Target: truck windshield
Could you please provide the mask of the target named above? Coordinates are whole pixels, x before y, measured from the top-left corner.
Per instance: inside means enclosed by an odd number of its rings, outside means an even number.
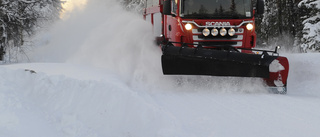
[[[227,18],[233,19],[244,18],[251,18],[252,16],[252,7],[251,0],[182,0],[181,17],[190,18],[195,18],[199,19],[208,18],[216,19]]]

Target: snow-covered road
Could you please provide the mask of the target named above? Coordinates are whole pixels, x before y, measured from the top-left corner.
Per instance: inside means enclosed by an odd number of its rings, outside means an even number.
[[[23,63],[0,66],[0,137],[143,137],[283,137],[315,137],[320,135],[320,109],[320,69],[319,54],[286,54],[290,63],[290,70],[288,88],[288,95],[268,94],[261,79],[250,78],[207,77],[199,76],[163,76],[161,72],[160,57],[160,51],[156,46],[152,46],[151,27],[137,15],[125,11],[113,1],[109,0],[102,5],[100,0],[95,0],[101,3],[89,2],[86,10],[75,12],[70,18],[55,25],[51,31],[42,33],[36,38],[38,47],[34,47],[33,52],[27,54],[32,63]]]
[[[267,93],[262,89],[253,89],[249,92],[245,92],[239,85],[228,85],[225,90],[223,86],[217,87],[212,87],[205,84],[196,82],[190,78],[175,77],[177,81],[183,81],[196,87],[190,90],[191,86],[177,82],[175,87],[168,87],[159,84],[156,88],[148,83],[132,82],[136,84],[146,85],[144,87],[135,85],[131,82],[125,81],[116,75],[98,68],[64,63],[37,63],[6,65],[0,67],[0,85],[1,89],[0,96],[0,133],[5,136],[21,137],[36,136],[70,136],[83,137],[96,136],[100,137],[111,136],[132,136],[136,137],[147,136],[181,137],[216,136],[222,137],[241,136],[251,137],[262,136],[268,137],[273,136],[289,137],[314,136],[319,135],[320,116],[320,94],[319,89],[320,73],[317,69],[320,65],[320,61],[306,62],[304,61],[320,57],[316,54],[290,54],[289,57],[291,64],[289,83],[289,90],[287,95],[279,95]],[[240,83],[248,78],[225,78],[224,82]],[[37,73],[26,72],[25,69],[33,70]],[[221,79],[216,76],[211,79]],[[207,85],[205,88],[200,85]]]

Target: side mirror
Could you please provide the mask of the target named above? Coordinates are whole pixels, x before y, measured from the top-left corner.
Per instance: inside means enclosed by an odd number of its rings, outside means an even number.
[[[164,0],[163,9],[163,14],[166,15],[172,15],[171,12],[171,0]]]
[[[257,0],[256,8],[257,12],[255,12],[259,15],[262,15],[264,12],[264,1],[262,0]]]

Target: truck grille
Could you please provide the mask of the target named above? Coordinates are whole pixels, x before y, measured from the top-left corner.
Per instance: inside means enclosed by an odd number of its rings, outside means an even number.
[[[228,36],[230,35],[222,36],[220,34],[217,36],[208,35],[210,36],[204,36],[202,33],[203,29],[201,28],[199,29],[194,29],[192,30],[193,36],[194,44],[200,44],[203,46],[213,47],[220,46],[228,46],[241,47],[243,43],[244,35],[243,37],[244,29],[242,28],[234,28],[236,32],[234,36]],[[214,28],[209,28],[207,29],[211,30]],[[228,30],[230,28],[224,28]],[[218,29],[219,31],[220,33],[220,29]]]

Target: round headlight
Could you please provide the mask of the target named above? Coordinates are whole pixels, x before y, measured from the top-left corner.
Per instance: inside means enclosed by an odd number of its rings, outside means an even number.
[[[213,36],[217,36],[219,33],[220,32],[216,29],[212,29],[211,33]]]
[[[204,36],[209,36],[210,34],[210,30],[206,28],[202,31],[202,32]]]
[[[235,34],[235,29],[231,28],[228,30],[229,37],[230,36],[234,36]]]
[[[224,28],[223,27],[220,31],[220,35],[223,36],[225,36],[227,34],[227,30]]]
[[[186,30],[191,30],[192,29],[192,25],[188,23],[185,25]]]
[[[246,25],[247,30],[252,30],[254,28],[253,24],[250,23]]]

